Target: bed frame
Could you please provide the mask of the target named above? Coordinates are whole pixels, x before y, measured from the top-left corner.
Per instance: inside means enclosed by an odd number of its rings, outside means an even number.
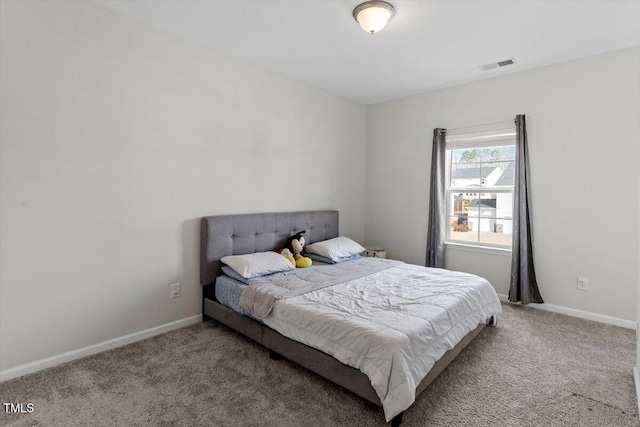
[[[220,259],[225,256],[267,251],[284,247],[288,238],[299,231],[306,230],[305,239],[307,243],[311,243],[337,237],[339,217],[338,211],[307,211],[303,212],[267,213],[215,216],[203,217],[201,223],[201,283],[203,287],[203,321],[213,319],[235,330],[269,349],[270,358],[276,360],[284,357],[373,403],[382,407],[381,401],[372,386],[368,377],[357,369],[347,366],[325,353],[288,338],[261,323],[240,314],[222,305],[216,300],[214,290],[215,279],[222,274]],[[486,325],[495,323],[493,319],[489,319],[468,334],[452,349],[446,352],[416,388],[416,398],[472,340]],[[392,420],[392,426],[399,426],[402,421],[403,412]]]

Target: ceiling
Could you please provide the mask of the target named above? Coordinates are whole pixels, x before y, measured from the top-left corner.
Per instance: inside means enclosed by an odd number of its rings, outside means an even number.
[[[301,81],[367,105],[468,82],[502,75],[640,44],[640,0],[623,1],[479,0],[438,1],[390,0],[397,12],[385,29],[373,36],[362,30],[352,17],[352,10],[361,1],[341,0],[206,0],[93,0],[98,4],[190,40],[198,42],[227,54],[282,73]],[[516,64],[502,68],[485,71],[478,66],[513,58]]]

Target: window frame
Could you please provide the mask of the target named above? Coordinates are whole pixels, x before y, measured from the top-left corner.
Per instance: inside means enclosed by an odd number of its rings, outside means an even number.
[[[463,139],[468,141],[477,138],[477,143],[467,142],[458,145],[454,142],[459,139],[460,135],[452,135],[446,134],[445,165],[445,184],[444,193],[446,206],[445,211],[446,225],[445,244],[466,249],[490,252],[512,252],[512,242],[508,245],[495,244],[480,241],[480,222],[482,216],[479,210],[477,217],[472,217],[478,219],[478,229],[472,231],[476,233],[476,241],[458,240],[452,237],[451,219],[454,215],[452,197],[460,193],[471,193],[470,188],[464,187],[451,187],[451,174],[453,167],[452,154],[454,150],[483,148],[500,146],[516,148],[515,133],[514,125],[506,135],[504,129],[497,131],[482,131],[481,136],[474,137],[472,132],[466,132],[471,135]],[[513,200],[514,186],[508,187],[481,187],[473,188],[473,192],[478,194],[480,200],[482,194],[511,194],[511,215],[494,219],[498,220],[514,221],[514,210]],[[493,163],[489,160],[484,162],[482,159],[474,163],[481,167],[483,163]],[[506,161],[496,160],[500,162]]]

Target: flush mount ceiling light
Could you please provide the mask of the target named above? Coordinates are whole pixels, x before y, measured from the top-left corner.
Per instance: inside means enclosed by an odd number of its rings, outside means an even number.
[[[357,6],[353,11],[353,16],[363,29],[373,35],[385,27],[385,26],[395,13],[395,9],[391,4],[384,1],[367,1]]]

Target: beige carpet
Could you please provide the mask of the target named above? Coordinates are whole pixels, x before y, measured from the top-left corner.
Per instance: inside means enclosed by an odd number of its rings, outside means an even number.
[[[0,426],[292,426],[383,426],[382,410],[287,361],[271,361],[266,350],[213,321],[183,329],[28,376],[0,384],[0,399],[4,402],[34,403],[35,411],[29,414],[0,414]],[[405,414],[403,426],[639,426],[632,375],[635,356],[634,331],[513,305],[504,305],[504,314],[497,328],[486,328],[417,400]]]

